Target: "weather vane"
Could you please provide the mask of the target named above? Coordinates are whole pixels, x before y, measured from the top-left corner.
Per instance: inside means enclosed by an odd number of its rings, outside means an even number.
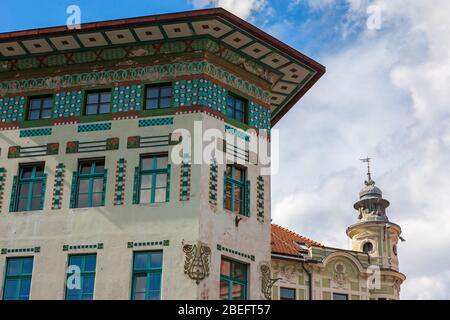
[[[370,168],[370,164],[371,158],[367,157],[359,160],[363,161],[361,162],[367,163],[367,172],[368,180],[366,181],[365,182],[366,185],[370,185],[376,183],[372,180],[371,175]]]

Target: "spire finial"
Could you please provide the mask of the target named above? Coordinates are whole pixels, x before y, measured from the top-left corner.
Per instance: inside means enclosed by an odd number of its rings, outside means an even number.
[[[367,157],[359,160],[363,161],[361,162],[367,163],[367,172],[368,180],[366,181],[365,182],[366,185],[373,185],[376,183],[372,180],[371,175],[370,168],[370,164],[371,158]]]

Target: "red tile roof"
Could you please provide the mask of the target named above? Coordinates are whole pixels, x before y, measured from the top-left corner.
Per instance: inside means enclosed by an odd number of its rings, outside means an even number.
[[[320,243],[305,237],[278,225],[272,223],[271,228],[271,249],[272,253],[289,255],[294,256],[302,256],[300,250],[302,249],[295,243],[305,243],[308,247],[313,246],[317,246],[324,247]]]

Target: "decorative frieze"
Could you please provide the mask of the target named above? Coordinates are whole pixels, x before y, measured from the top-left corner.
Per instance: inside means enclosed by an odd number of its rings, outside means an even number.
[[[138,123],[138,127],[161,126],[164,125],[173,125],[174,121],[174,118],[172,117],[167,117],[165,118],[155,118],[139,120]]]
[[[51,135],[52,133],[52,128],[42,128],[38,129],[33,129],[25,130],[21,130],[19,136],[21,138],[31,137],[38,136],[44,136]]]
[[[260,222],[264,222],[264,179],[262,176],[258,176],[257,179],[257,189],[256,191],[257,197],[256,201],[257,205],[257,217]]]
[[[34,157],[38,156],[57,155],[59,152],[59,143],[50,143],[43,145],[26,147],[16,146],[10,146],[8,150],[8,158],[11,159],[17,158]]]
[[[72,90],[68,91],[57,92],[54,96],[53,114],[53,118],[64,118],[77,117],[81,116],[83,94],[81,90]]]
[[[126,160],[122,158],[117,161],[116,176],[115,190],[114,197],[114,204],[115,206],[124,204],[125,189],[126,167]]]
[[[184,273],[191,279],[195,281],[197,285],[204,279],[209,276],[210,270],[210,262],[211,250],[208,246],[198,243],[193,245],[189,244],[183,245],[183,251],[185,254]]]
[[[98,243],[96,244],[87,244],[69,245],[63,245],[63,251],[82,250],[97,249],[101,250],[104,249],[104,244],[102,243]]]
[[[190,187],[191,169],[191,165],[189,162],[189,160],[186,155],[184,155],[182,164],[181,164],[180,185],[180,201],[186,201],[190,199],[190,191],[191,185]]]
[[[227,248],[219,244],[217,244],[217,249],[218,251],[222,251],[236,255],[250,260],[253,261],[255,261],[255,256],[253,255],[247,254],[233,249]]]
[[[187,79],[185,80],[176,80],[174,86],[174,101],[173,103],[175,107],[185,107],[206,106],[222,113],[226,113],[228,91],[223,87],[206,79]]]
[[[250,136],[247,134],[239,130],[227,125],[225,125],[225,129],[224,127],[225,132],[233,135],[248,142],[250,141]]]
[[[25,108],[25,104],[26,100],[24,96],[17,96],[13,97],[8,97],[0,98],[0,115],[1,123],[13,123],[23,121],[24,117]]]
[[[112,124],[110,123],[96,123],[94,124],[79,125],[78,128],[78,132],[80,133],[89,132],[104,131],[111,130],[112,126]]]
[[[137,111],[141,110],[142,98],[142,85],[138,84],[125,85],[120,83],[116,84],[113,90],[112,109],[112,113],[120,112],[124,112]]]
[[[61,210],[64,185],[65,172],[65,168],[63,163],[59,163],[56,167],[55,174],[55,178],[53,190],[52,208],[53,210],[60,209]]]
[[[3,203],[3,196],[5,187],[6,175],[6,169],[4,168],[0,168],[0,212],[1,214]]]
[[[140,247],[144,247],[163,246],[169,246],[170,242],[169,240],[162,240],[160,241],[135,242],[128,242],[127,244],[127,248],[132,249],[130,248]]]
[[[104,151],[110,151],[119,149],[119,145],[120,139],[116,137],[112,138],[109,138],[101,140],[91,141],[79,142],[81,141],[68,141],[66,145],[66,154],[84,153]]]
[[[13,253],[39,253],[40,251],[40,247],[30,247],[28,248],[2,248],[1,250],[1,254],[3,255]]]
[[[254,127],[258,129],[265,129],[270,130],[271,126],[271,113],[270,108],[261,105],[253,101],[249,101],[249,125]]]
[[[218,167],[216,159],[212,159],[211,161],[210,168],[210,174],[209,195],[209,203],[213,206],[217,207],[218,187]]]

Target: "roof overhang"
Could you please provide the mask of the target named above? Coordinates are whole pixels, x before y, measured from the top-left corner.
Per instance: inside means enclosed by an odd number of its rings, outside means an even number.
[[[152,44],[165,41],[187,40],[202,37],[207,37],[219,43],[220,47],[235,53],[238,60],[234,64],[255,75],[268,84],[269,91],[268,102],[272,111],[271,121],[273,126],[286,114],[317,81],[325,72],[325,67],[315,61],[256,27],[221,8],[208,9],[133,18],[81,24],[80,29],[69,29],[65,26],[45,28],[5,33],[0,33],[0,74],[12,72],[8,68],[13,65],[17,68],[17,60],[54,55],[59,55],[86,50],[99,50],[103,48],[133,46],[140,44]]]

